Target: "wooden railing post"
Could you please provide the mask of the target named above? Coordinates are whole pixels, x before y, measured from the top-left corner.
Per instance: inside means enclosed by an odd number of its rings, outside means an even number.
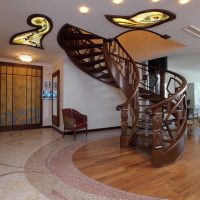
[[[129,144],[128,139],[129,139],[128,130],[128,106],[124,107],[121,110],[121,130],[120,143],[120,147],[123,148],[127,148],[129,146],[128,142]]]
[[[154,150],[158,150],[163,148],[163,143],[162,128],[162,114],[155,114],[153,117],[153,145],[152,149]]]
[[[153,117],[153,135],[152,152],[152,164],[154,167],[158,167],[162,165],[163,161],[162,159],[163,143],[162,126],[162,114],[158,113],[160,114],[154,114]]]
[[[165,74],[164,70],[161,70],[160,73],[160,96],[164,98],[165,96]]]

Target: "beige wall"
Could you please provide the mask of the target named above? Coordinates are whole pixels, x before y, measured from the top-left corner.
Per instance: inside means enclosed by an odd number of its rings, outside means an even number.
[[[170,39],[164,39],[157,35],[150,32],[144,31],[132,31],[119,36],[118,38],[121,43],[126,50],[133,59],[134,60],[140,62],[165,55],[169,52],[172,52],[180,48],[182,48],[185,46],[181,44],[174,41]]]

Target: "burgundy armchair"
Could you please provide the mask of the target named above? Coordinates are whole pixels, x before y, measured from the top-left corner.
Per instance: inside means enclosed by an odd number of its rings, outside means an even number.
[[[76,140],[76,131],[80,129],[86,128],[86,137],[87,135],[87,116],[82,114],[75,110],[70,108],[65,108],[67,109],[62,109],[63,120],[64,124],[64,132],[65,134],[65,130],[71,130],[73,132],[74,136],[74,140]],[[64,133],[63,136],[64,138]]]

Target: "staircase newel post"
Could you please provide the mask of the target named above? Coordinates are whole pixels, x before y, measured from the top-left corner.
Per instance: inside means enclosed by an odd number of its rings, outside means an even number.
[[[127,148],[129,145],[128,138],[129,140],[128,131],[128,106],[126,106],[122,108],[121,111],[121,129],[120,144],[120,148]]]

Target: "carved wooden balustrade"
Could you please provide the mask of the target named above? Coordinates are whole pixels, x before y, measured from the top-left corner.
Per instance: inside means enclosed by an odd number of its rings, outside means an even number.
[[[121,112],[121,132],[120,147],[127,147],[131,144],[133,139],[138,132],[138,128],[137,124],[138,120],[138,102],[137,97],[138,99],[137,91],[138,93],[139,76],[139,72],[134,62],[127,52],[122,46],[118,40],[114,39],[109,41],[104,40],[104,56],[108,67],[113,77],[117,84],[126,96],[128,100],[122,104],[118,105],[116,109]]]
[[[177,158],[183,151],[185,143],[185,134],[187,117],[186,95],[186,91],[187,83],[184,77],[174,72],[163,69],[150,66],[141,63],[137,63],[138,68],[140,72],[140,82],[139,87],[141,93],[145,91],[145,94],[152,97],[148,100],[152,102],[151,103],[146,110],[146,113],[151,116],[153,123],[153,133],[152,156],[152,162],[154,166],[160,166],[174,161],[175,157]]]
[[[148,148],[152,153],[152,164],[157,167],[175,162],[184,150],[185,143],[186,139],[184,134],[186,129],[186,104],[185,100],[186,90],[186,80],[178,74],[161,68],[158,68],[141,63],[134,62],[127,52],[116,38],[112,39],[106,39],[71,25],[67,24],[60,30],[58,37],[58,41],[60,45],[66,52],[73,62],[77,66],[83,71],[93,77],[110,85],[120,88],[126,97],[126,101],[116,107],[118,111],[121,111],[121,131],[120,146],[123,148],[131,145]]]

